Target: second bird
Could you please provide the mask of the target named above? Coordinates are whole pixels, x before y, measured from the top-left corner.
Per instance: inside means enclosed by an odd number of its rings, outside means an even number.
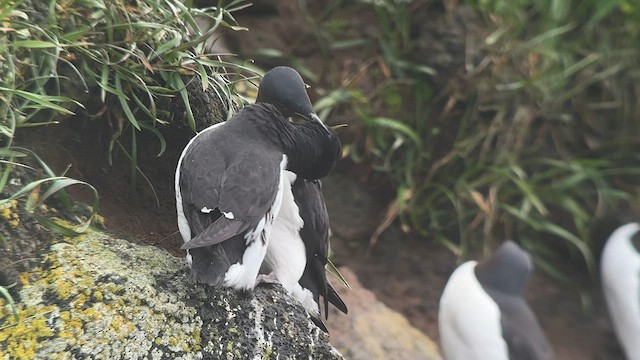
[[[440,300],[438,320],[442,350],[447,360],[550,360],[556,358],[534,314],[523,297],[526,281],[533,267],[530,256],[512,241],[505,241],[493,255],[481,262],[469,261],[461,265],[453,272],[446,285]]]

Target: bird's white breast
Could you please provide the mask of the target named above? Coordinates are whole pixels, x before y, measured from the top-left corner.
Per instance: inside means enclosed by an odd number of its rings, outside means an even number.
[[[629,360],[640,360],[640,255],[631,242],[631,237],[640,230],[640,223],[631,223],[618,228],[609,238],[602,253],[601,274],[605,297],[616,334]]]
[[[508,347],[502,336],[501,319],[499,307],[483,289],[477,280],[474,271],[476,261],[470,261],[461,265],[453,272],[446,285],[440,300],[438,318],[441,346],[446,360],[509,360]]]
[[[270,242],[265,259],[267,266],[274,272],[281,283],[290,294],[296,291],[303,291],[299,287],[298,282],[304,271],[306,264],[306,258],[305,247],[300,235],[300,229],[305,225],[299,214],[299,210],[294,198],[291,187],[297,176],[293,172],[285,171],[284,176],[282,198],[282,204],[272,230]]]

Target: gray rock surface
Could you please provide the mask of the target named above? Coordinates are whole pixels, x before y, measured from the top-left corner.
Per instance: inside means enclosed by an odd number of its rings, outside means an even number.
[[[20,288],[17,301],[21,318],[16,324],[6,303],[0,297],[0,359],[69,359],[73,358],[116,359],[303,359],[342,359],[341,355],[330,345],[328,336],[313,325],[301,306],[278,286],[259,287],[255,291],[243,293],[230,290],[218,290],[187,282],[187,267],[183,261],[155,247],[138,245],[97,231],[50,246],[36,267],[20,274]]]

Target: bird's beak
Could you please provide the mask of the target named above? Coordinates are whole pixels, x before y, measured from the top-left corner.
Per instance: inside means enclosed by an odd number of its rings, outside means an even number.
[[[318,123],[327,133],[327,134],[331,134],[328,128],[322,121],[317,114],[312,112],[312,113],[309,114],[310,121],[313,121]]]

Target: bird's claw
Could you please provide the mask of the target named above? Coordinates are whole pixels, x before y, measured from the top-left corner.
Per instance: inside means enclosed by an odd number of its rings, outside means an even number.
[[[268,274],[259,274],[256,279],[255,286],[257,286],[263,284],[280,285],[281,283],[274,272],[272,272]]]

